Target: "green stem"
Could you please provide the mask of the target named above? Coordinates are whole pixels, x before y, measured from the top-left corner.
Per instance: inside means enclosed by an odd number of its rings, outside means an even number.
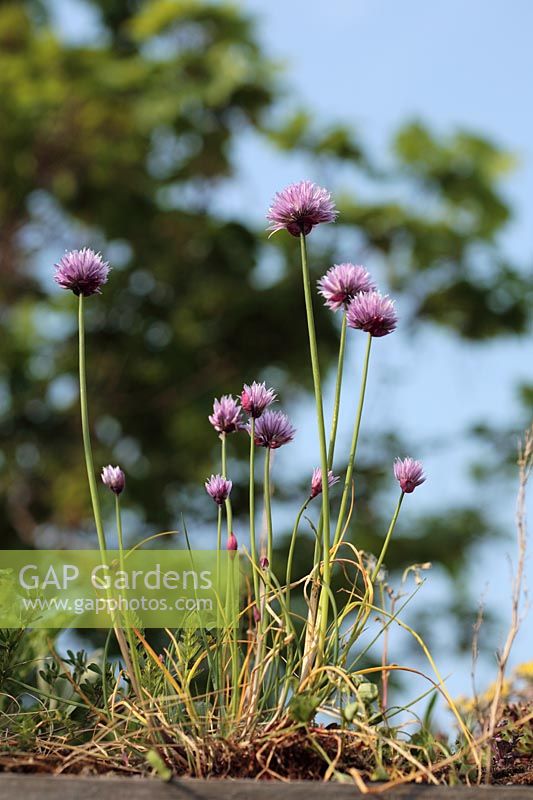
[[[235,714],[238,703],[238,657],[237,648],[236,631],[231,623],[229,631],[231,659],[232,665],[232,683],[233,689],[231,699],[231,708]],[[220,437],[221,441],[222,476],[227,479],[227,435],[223,432]],[[233,529],[231,500],[228,497],[225,502],[227,521],[227,533],[228,539],[231,534]],[[227,600],[231,606],[232,600],[233,584],[231,580],[230,582]],[[220,524],[218,527],[218,535],[220,538]],[[231,554],[235,557],[237,554]]]
[[[298,530],[301,518],[307,508],[311,498],[308,497],[300,509],[295,522],[291,538],[287,561],[286,576],[286,601],[285,601],[287,613],[290,611],[290,597],[291,591],[290,586],[292,579],[292,567],[295,548]]]
[[[99,546],[104,564],[106,563],[105,559],[106,545],[94,469],[90,435],[88,410],[86,378],[85,347],[84,309],[83,304],[84,297],[80,293],[78,311],[79,343],[79,368],[80,402],[83,443],[87,474],[91,499]]]
[[[118,539],[119,553],[119,560],[120,568],[123,572],[125,568],[124,561],[123,531],[122,524],[121,514],[120,507],[120,502],[119,495],[115,494],[115,504],[116,522]]]
[[[217,552],[220,552],[222,548],[222,508],[219,504],[217,515]]]
[[[386,554],[400,511],[404,496],[404,492],[401,492],[398,502],[387,533],[380,555],[372,573],[371,580],[373,584],[376,579]]]
[[[374,584],[378,575],[389,545],[399,514],[403,500],[404,494],[402,491],[401,493],[379,556],[370,578],[372,584]],[[366,608],[369,595],[369,589],[367,586],[361,606],[361,620],[357,620],[352,634],[350,638],[350,647],[356,640],[365,627],[368,617],[371,612],[371,607]]]
[[[328,448],[328,471],[332,469],[333,463],[340,407],[340,401],[342,385],[344,362],[346,341],[347,323],[346,316],[344,313],[341,328],[335,391],[334,403],[329,443]],[[315,541],[313,564],[316,564],[319,557],[319,542]],[[318,530],[322,531],[322,511],[321,511],[318,524]]]
[[[108,699],[109,695],[107,683],[107,675],[106,670],[108,662],[108,656],[109,646],[113,630],[109,628],[106,638],[102,656],[102,690],[103,708],[108,710]]]
[[[339,543],[343,530],[345,513],[351,487],[353,473],[363,410],[367,381],[370,356],[372,341],[372,336],[368,334],[367,344],[364,361],[359,400],[353,432],[351,446],[341,502],[337,524],[334,537],[334,547]]]
[[[306,237],[302,232],[300,236],[302,273],[307,320],[310,352],[315,398],[319,442],[321,461],[322,484],[323,488],[322,493],[323,573],[323,581],[326,591],[322,591],[320,600],[321,638],[322,644],[327,630],[329,598],[327,587],[329,587],[331,567],[330,560],[330,519],[328,475],[328,458],[324,420],[322,393],[314,317],[309,271],[307,258]]]
[[[342,385],[346,340],[347,325],[346,314],[343,314],[339,346],[339,350],[337,371],[334,404],[329,443],[328,452],[328,470],[332,469],[336,439],[340,406],[340,402]]]
[[[252,570],[255,600],[258,610],[260,602],[258,568],[255,529],[255,443],[254,439],[255,431],[255,420],[252,416],[250,420],[250,450],[249,473],[249,506],[250,528],[250,544],[252,564]]]
[[[222,598],[220,597],[221,577],[221,568],[222,530],[222,506],[218,504],[217,511],[217,551],[216,572],[217,584],[217,636],[220,643],[221,637],[221,606]],[[223,651],[221,647],[217,647],[215,660],[216,666],[216,687],[218,700],[222,708],[224,703],[223,688],[223,674],[222,659]]]
[[[138,654],[132,634],[131,627],[129,623],[129,612],[126,612],[126,636],[130,652],[132,666],[135,680],[137,684],[137,693],[140,693],[142,684],[141,674],[138,659]],[[123,534],[119,495],[115,495],[115,502],[116,522],[118,539],[119,553],[119,563],[121,572],[125,572]],[[122,597],[127,601],[127,597],[125,593]]]
[[[346,314],[344,314],[342,322],[340,339],[334,403],[330,435],[330,439],[328,449],[328,471],[332,469],[338,424],[339,415],[345,353],[346,341],[347,323]],[[319,542],[315,540],[313,564],[316,564],[319,557]],[[318,530],[322,531],[322,512],[321,512],[318,525]]]
[[[222,467],[222,477],[227,479],[227,463],[226,440],[226,434],[221,432],[220,439],[221,437]],[[228,497],[225,502],[227,521],[227,534],[228,538],[232,532],[232,508],[230,499]]]
[[[238,625],[234,623],[233,619],[229,621],[231,634],[231,662],[232,666],[231,670],[232,678],[231,711],[234,719],[236,718],[239,704],[240,689],[239,684],[239,677],[240,669],[238,643],[237,639],[238,633]],[[228,594],[229,598],[230,608],[233,606],[234,598],[234,582],[232,576],[229,576],[229,589]],[[233,564],[238,557],[237,552],[232,552],[228,555]]]
[[[264,467],[264,502],[267,530],[267,557],[271,569],[273,554],[273,530],[272,519],[271,498],[270,475],[270,466],[271,452],[270,448],[266,448]]]
[[[79,294],[78,312],[79,348],[79,367],[80,401],[83,443],[87,474],[93,511],[102,563],[107,566],[106,544],[101,512],[95,476],[90,436],[87,396],[85,350],[85,337],[83,295]],[[127,667],[129,667],[129,655],[122,631],[113,619],[113,626],[118,643]],[[138,696],[140,702],[142,702],[141,686],[137,682],[136,676],[131,668],[130,674],[135,692]],[[106,591],[109,598],[109,590]]]
[[[221,563],[222,537],[222,506],[218,504],[217,519],[217,553],[216,568],[217,588],[217,592],[220,593],[221,579]],[[217,602],[217,621],[220,622],[221,597],[218,597]],[[221,625],[217,625],[218,631]]]

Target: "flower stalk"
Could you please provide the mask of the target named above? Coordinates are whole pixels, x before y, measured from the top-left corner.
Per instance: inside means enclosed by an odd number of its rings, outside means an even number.
[[[371,575],[371,580],[372,584],[375,582],[380,570],[387,552],[391,538],[393,534],[400,511],[405,493],[402,491],[400,495],[387,533],[379,556]]]
[[[129,623],[128,612],[126,612],[126,636],[129,648],[132,670],[131,677],[135,692],[141,699],[142,695],[142,679],[137,650],[132,633],[132,629]],[[115,493],[115,509],[117,533],[119,552],[119,563],[121,572],[125,572],[125,566],[122,519],[119,493]]]
[[[350,451],[341,501],[336,529],[334,536],[334,549],[338,544],[344,530],[346,509],[351,486],[356,456],[361,423],[366,390],[369,366],[372,341],[372,335],[368,334],[363,366],[358,404],[352,436]]]
[[[79,365],[80,402],[83,444],[87,475],[94,518],[97,532],[99,547],[104,564],[106,563],[106,543],[96,481],[92,451],[89,422],[86,377],[85,338],[84,307],[84,295],[80,294],[78,300]]]
[[[92,451],[90,432],[87,395],[85,347],[84,302],[84,294],[80,292],[78,303],[79,376],[80,392],[80,402],[82,429],[82,435],[86,468],[91,499],[100,552],[103,565],[107,566],[107,553],[106,542],[96,481]],[[143,702],[141,683],[137,681],[135,670],[132,664],[123,632],[113,619],[113,625],[120,649],[132,681],[133,688],[140,702]]]
[[[321,383],[311,290],[307,255],[306,236],[302,231],[300,237],[302,274],[308,329],[309,342],[314,389],[321,464],[322,476],[328,476],[328,457],[326,441]],[[326,590],[321,592],[320,609],[320,641],[323,645],[328,622],[329,595],[327,590],[329,586],[331,569],[330,558],[330,514],[328,481],[324,479],[322,494],[322,531],[323,583]]]
[[[271,463],[271,448],[266,448],[264,463],[264,504],[267,533],[267,558],[270,564],[272,564],[273,556],[273,527],[272,518],[271,495],[270,473]]]
[[[252,571],[255,602],[258,608],[260,603],[259,581],[257,569],[258,565],[256,544],[255,521],[255,443],[254,439],[255,433],[255,417],[250,418],[250,444],[249,467],[249,517],[250,539],[250,546],[252,565]]]
[[[312,498],[308,497],[301,507],[296,518],[291,537],[287,560],[286,575],[286,594],[285,601],[287,613],[290,611],[291,587],[293,562],[298,531],[301,519],[307,508]]]
[[[221,445],[221,473],[223,478],[227,480],[227,437],[225,432],[220,433]],[[233,528],[232,505],[229,496],[225,499],[225,503],[227,522],[227,532],[228,538],[232,535]]]
[[[340,336],[338,360],[336,380],[334,402],[328,449],[328,469],[332,469],[335,448],[338,424],[343,376],[345,354],[346,342],[347,324],[346,315],[343,313]]]

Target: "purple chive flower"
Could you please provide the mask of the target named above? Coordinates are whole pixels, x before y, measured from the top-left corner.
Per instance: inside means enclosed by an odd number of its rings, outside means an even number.
[[[319,292],[325,299],[325,303],[332,311],[336,311],[343,307],[360,292],[369,292],[375,290],[375,285],[368,271],[362,266],[349,263],[343,263],[332,266],[318,282]]]
[[[121,494],[125,487],[125,475],[120,467],[108,465],[102,469],[101,478],[103,483],[112,491],[117,495]]]
[[[321,468],[315,468],[312,473],[311,486],[310,499],[314,498],[322,492],[322,473]],[[332,470],[328,470],[328,486],[330,487],[339,482],[340,478],[333,474]]]
[[[397,316],[393,301],[387,296],[382,296],[378,291],[362,292],[356,295],[349,303],[346,314],[348,326],[368,332],[372,337],[382,337],[395,330],[397,323]]]
[[[420,462],[409,457],[404,459],[396,458],[394,465],[394,475],[400,486],[403,493],[412,493],[416,487],[422,484],[426,479],[421,462]]]
[[[276,449],[289,442],[294,438],[296,431],[285,414],[280,411],[272,411],[268,410],[256,421],[255,430],[254,441],[256,445],[272,449]]]
[[[219,400],[215,398],[213,408],[213,414],[209,416],[209,421],[218,433],[230,433],[243,429],[243,424],[241,418],[241,408],[237,401],[230,395],[224,395]]]
[[[267,229],[273,233],[285,229],[292,235],[296,237],[309,234],[315,225],[334,222],[338,213],[330,194],[327,190],[309,181],[302,181],[291,185],[276,194],[267,214],[267,218],[271,224]]]
[[[84,248],[80,250],[74,250],[65,254],[55,266],[55,274],[54,279],[62,288],[73,291],[75,295],[89,296],[94,294],[101,293],[101,288],[107,281],[110,268],[108,262],[104,261],[101,255],[88,248]]]
[[[238,544],[237,539],[234,533],[233,532],[228,536],[226,544],[226,549],[229,551],[237,551],[238,547]]]
[[[259,383],[254,381],[251,385],[244,384],[241,396],[241,405],[245,412],[254,418],[259,418],[268,406],[272,404],[276,399],[277,396],[273,388],[267,389],[265,383]]]
[[[268,569],[269,567],[269,560],[267,556],[263,555],[260,559],[259,564],[260,568],[264,570]]]
[[[205,482],[206,491],[210,496],[218,505],[222,505],[229,496],[232,488],[232,481],[225,478],[219,474],[215,475],[211,475],[210,479]]]
[[[254,603],[252,614],[253,612],[253,618],[255,623],[257,624],[260,622],[261,618],[261,614],[259,610],[255,604]]]

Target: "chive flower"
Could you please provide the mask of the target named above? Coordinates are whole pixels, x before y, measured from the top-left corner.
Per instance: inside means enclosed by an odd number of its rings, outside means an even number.
[[[117,495],[121,494],[125,487],[125,474],[119,466],[114,466],[108,465],[102,469],[101,478],[103,483],[113,492]]]
[[[226,549],[229,551],[237,551],[238,547],[238,542],[236,537],[234,533],[232,532],[231,532],[227,539],[226,545]]]
[[[367,332],[374,337],[382,337],[394,331],[397,325],[397,316],[393,301],[387,296],[383,296],[377,291],[370,292],[360,292],[349,302],[346,314],[347,323],[349,327]]]
[[[269,567],[269,561],[268,556],[264,555],[260,557],[259,565],[262,570],[267,570]]]
[[[416,487],[420,485],[426,480],[421,462],[408,457],[404,459],[396,458],[394,465],[394,475],[400,486],[403,493],[412,493]]]
[[[296,431],[285,414],[280,411],[272,411],[268,410],[256,421],[255,430],[254,441],[256,445],[272,449],[276,449],[288,443],[293,440]]]
[[[241,403],[242,407],[247,414],[255,419],[259,418],[268,406],[269,406],[276,400],[277,396],[273,388],[267,389],[265,383],[259,383],[255,381],[250,385],[244,384],[241,396]]]
[[[214,399],[213,414],[209,416],[209,421],[217,432],[226,434],[238,431],[244,427],[241,418],[241,408],[237,401],[230,395],[225,395],[218,399]]]
[[[312,499],[319,495],[322,491],[322,473],[321,468],[315,468],[312,473],[310,497]],[[332,470],[328,470],[328,486],[331,487],[339,482],[340,478],[333,474]]]
[[[227,479],[219,474],[213,475],[204,483],[207,492],[217,505],[223,505],[226,500],[229,496],[232,488],[232,481]]]
[[[369,273],[363,266],[350,263],[340,263],[330,268],[318,282],[319,292],[325,300],[325,305],[335,312],[344,307],[360,292],[369,292],[375,290],[375,285]]]
[[[77,296],[81,295],[88,296],[101,293],[101,288],[107,281],[110,268],[108,262],[104,261],[100,253],[95,253],[92,249],[84,248],[80,250],[74,250],[67,253],[55,264],[55,270],[54,281],[64,289],[70,290]]]
[[[305,236],[310,233],[313,227],[321,223],[330,223],[335,221],[338,212],[329,192],[324,188],[318,186],[310,181],[306,180],[288,186],[276,194],[267,214],[267,218],[271,224],[267,229],[273,233],[285,228],[292,236],[299,237],[302,232]]]

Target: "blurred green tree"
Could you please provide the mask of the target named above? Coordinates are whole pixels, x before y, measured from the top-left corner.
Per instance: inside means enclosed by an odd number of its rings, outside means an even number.
[[[128,472],[128,503],[149,532],[174,526],[181,512],[191,508],[200,519],[204,504],[194,490],[212,469],[216,442],[206,420],[214,395],[238,389],[243,381],[271,373],[285,392],[309,386],[305,326],[292,324],[301,302],[297,254],[286,236],[267,241],[247,222],[214,213],[214,202],[226,180],[236,174],[231,149],[243,130],[252,130],[283,151],[305,153],[322,169],[347,176],[349,185],[372,185],[372,196],[401,196],[404,200],[367,202],[354,192],[338,196],[342,219],[334,238],[383,256],[392,290],[409,294],[413,322],[427,319],[471,340],[520,333],[525,329],[532,284],[499,250],[498,235],[511,216],[498,182],[513,161],[488,140],[467,132],[437,139],[421,122],[405,125],[394,139],[392,165],[377,165],[351,130],[335,124],[318,130],[305,110],[282,120],[277,102],[282,90],[278,73],[258,46],[253,21],[233,4],[203,0],[91,0],[88,4],[100,17],[99,35],[80,44],[63,40],[53,28],[45,0],[1,0],[0,5],[0,431],[1,442],[0,505],[3,545],[79,545],[76,534],[91,526],[80,446],[76,389],[75,308],[70,296],[52,292],[51,265],[66,247],[89,245],[102,249],[116,267],[103,296],[89,305],[91,407],[97,463],[119,460]],[[434,518],[422,519],[393,549],[398,567],[415,560],[439,560],[456,577],[470,545],[491,529],[480,509],[462,508],[438,527],[453,534],[454,547],[443,547]],[[361,480],[367,489],[356,525],[363,547],[376,544],[368,532],[382,521],[377,497],[385,478],[376,456],[365,465]],[[328,364],[337,347],[332,315],[318,314],[323,361]],[[313,239],[315,264],[328,264],[340,252],[328,232]],[[284,266],[266,286],[256,279],[270,257]],[[393,441],[384,436],[384,453]]]

